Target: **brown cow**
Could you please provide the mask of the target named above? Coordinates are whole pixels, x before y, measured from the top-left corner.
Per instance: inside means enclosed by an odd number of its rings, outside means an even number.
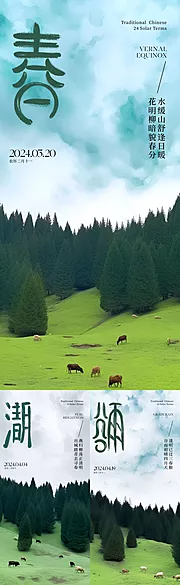
[[[118,385],[122,386],[122,376],[120,375],[116,375],[114,376],[110,376],[109,378],[109,382],[108,387],[109,387],[113,385],[119,386]]]
[[[77,364],[69,364],[67,365],[68,373],[71,373],[72,371],[76,371],[77,374],[77,370],[78,371],[82,373],[84,373],[83,369]]]
[[[123,335],[119,336],[119,337],[117,341],[117,346],[120,342],[121,343],[124,341],[128,342],[127,341],[127,336],[126,335]]]
[[[100,367],[98,366],[94,367],[93,366],[91,373],[91,378],[94,374],[94,376],[98,375],[99,377],[100,373]]]
[[[129,573],[129,570],[124,568],[122,569],[122,573],[127,574],[125,573]]]
[[[42,340],[40,336],[38,335],[34,335],[34,341],[41,341]]]
[[[85,572],[83,568],[79,566],[75,566],[75,570],[78,572],[80,572],[84,573]]]

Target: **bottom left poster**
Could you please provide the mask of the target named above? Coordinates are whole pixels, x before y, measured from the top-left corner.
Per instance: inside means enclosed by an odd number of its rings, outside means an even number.
[[[90,434],[89,423],[89,393],[81,391],[0,391],[0,581],[1,585],[33,584],[46,585],[79,583],[80,577],[88,585],[90,581],[90,561],[89,554],[90,532],[90,516],[89,447]]]

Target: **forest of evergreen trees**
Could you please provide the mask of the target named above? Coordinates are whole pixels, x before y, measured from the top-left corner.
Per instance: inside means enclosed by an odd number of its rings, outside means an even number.
[[[95,218],[93,224],[88,227],[82,225],[77,232],[72,232],[68,222],[64,230],[59,224],[55,213],[52,222],[48,213],[44,219],[39,214],[34,225],[30,212],[23,223],[22,214],[17,211],[8,218],[1,204],[0,209],[0,310],[10,311],[10,330],[18,335],[23,335],[22,324],[29,305],[31,313],[41,280],[43,286],[37,302],[37,310],[34,314],[36,333],[47,332],[47,315],[45,309],[42,309],[41,326],[37,320],[37,315],[43,303],[43,288],[46,295],[55,294],[60,300],[70,296],[74,290],[81,291],[96,286],[100,291],[100,304],[103,309],[114,314],[127,310],[142,312],[153,308],[157,301],[172,296],[180,298],[180,194],[173,208],[169,210],[166,218],[163,209],[155,214],[150,210],[143,224],[140,217],[137,223],[133,218],[126,227],[118,222],[113,232],[110,220],[98,222]],[[31,326],[27,325],[30,331],[23,334],[31,334]],[[32,272],[35,278],[32,283]],[[31,282],[27,282],[31,274]]]
[[[10,522],[18,527],[19,532],[18,543],[19,550],[23,551],[30,549],[34,535],[39,536],[44,533],[52,533],[56,522],[61,522],[61,535],[59,527],[59,546],[62,542],[71,550],[77,552],[83,552],[87,550],[90,542],[90,486],[89,482],[73,483],[69,483],[64,488],[61,483],[53,496],[52,485],[48,482],[37,488],[33,477],[30,485],[15,482],[14,480],[6,479],[0,477],[0,521]]]
[[[91,491],[91,520],[93,524],[94,533],[100,536],[101,540],[101,547],[100,552],[102,552],[105,560],[109,560],[122,561],[125,557],[125,547],[134,548],[138,545],[137,538],[144,538],[148,540],[170,544],[171,546],[172,554],[176,564],[180,566],[180,503],[178,503],[175,513],[170,504],[166,511],[162,505],[159,511],[156,505],[153,509],[150,505],[145,509],[140,502],[139,506],[132,507],[130,503],[125,499],[122,505],[116,498],[113,504],[106,496],[102,496],[100,491],[95,495]],[[125,544],[122,528],[128,528],[128,533]]]

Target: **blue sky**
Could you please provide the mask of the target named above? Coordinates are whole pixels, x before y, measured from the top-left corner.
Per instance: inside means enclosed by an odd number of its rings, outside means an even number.
[[[94,491],[100,490],[113,500],[117,497],[122,503],[125,498],[130,499],[133,505],[137,505],[141,502],[145,506],[157,504],[167,506],[171,505],[176,508],[179,497],[180,447],[179,425],[180,421],[180,399],[179,392],[171,391],[112,391],[108,393],[103,391],[91,392],[91,486]],[[95,451],[93,437],[95,433],[95,422],[93,418],[96,414],[98,401],[105,402],[108,415],[110,402],[120,402],[124,420],[124,439],[125,447],[123,452],[120,447],[115,455],[113,448],[100,454]],[[170,430],[172,420],[173,424],[170,435],[174,443],[174,470],[164,470],[164,458],[163,446]],[[95,474],[94,466],[116,466],[116,470]]]
[[[114,224],[140,214],[143,218],[150,207],[155,210],[163,205],[166,211],[173,203],[179,192],[180,132],[179,109],[180,85],[179,55],[180,49],[179,27],[180,21],[180,0],[168,2],[157,0],[146,3],[141,0],[134,0],[129,2],[114,0],[78,0],[74,2],[70,0],[36,0],[17,0],[14,5],[10,0],[1,0],[0,29],[0,131],[1,135],[0,164],[1,199],[8,213],[17,207],[22,210],[24,216],[30,210],[33,215],[57,212],[58,217],[63,226],[68,219],[75,229],[83,222],[87,224],[95,217],[109,216]],[[61,58],[56,65],[62,68],[66,74],[63,79],[65,86],[57,92],[60,104],[58,112],[53,120],[49,120],[47,110],[25,106],[33,116],[34,121],[31,127],[24,125],[15,115],[13,103],[16,90],[11,86],[19,78],[11,70],[17,63],[13,55],[13,33],[31,30],[35,21],[40,25],[42,32],[59,33]],[[140,45],[167,46],[167,62],[160,93],[166,100],[167,109],[166,120],[166,160],[157,162],[148,159],[147,113],[148,98],[155,95],[163,64],[163,59],[137,59],[136,54]],[[9,148],[54,148],[58,151],[55,159],[36,159],[26,164],[9,164]],[[134,31],[131,25],[123,26],[120,21],[131,19],[168,21],[167,31]]]

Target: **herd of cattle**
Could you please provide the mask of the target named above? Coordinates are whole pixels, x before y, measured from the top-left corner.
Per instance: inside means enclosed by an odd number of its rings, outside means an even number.
[[[78,565],[74,565],[76,564],[72,561],[70,561],[69,565],[70,567],[74,567],[78,574],[79,573],[85,573],[84,569]],[[18,561],[9,561],[8,563],[8,567],[19,567],[21,563]],[[27,561],[26,557],[21,557],[21,561]],[[36,539],[36,543],[37,543],[41,544],[41,540]],[[59,555],[58,559],[63,559],[63,555]],[[14,540],[18,540],[17,536],[14,536]]]
[[[159,572],[158,572],[153,576],[156,578],[162,578],[164,577],[164,573],[161,571]],[[177,581],[180,580],[180,574],[177,574],[172,577],[173,578],[177,580]],[[147,571],[147,567],[145,566],[141,566],[140,569],[141,571],[145,572]],[[122,571],[123,574],[126,574],[130,572],[128,569],[123,568]]]
[[[122,387],[122,375],[118,374],[114,375],[109,375],[108,387],[116,386],[117,388],[118,386]],[[82,373],[83,375],[84,371],[83,369],[79,364],[73,363],[74,364],[69,363],[68,365],[67,363],[67,370],[70,375],[73,371]],[[93,377],[100,376],[101,372],[100,366],[94,366],[91,371],[91,377]],[[127,335],[123,334],[118,337],[116,344],[118,345],[123,342],[127,342]],[[180,339],[175,339],[167,338],[167,345],[171,345],[176,344],[180,342]],[[42,341],[42,338],[38,335],[34,335],[34,341]],[[159,316],[155,316],[155,319],[161,319],[161,317]],[[137,315],[133,314],[132,317],[138,317]]]
[[[114,386],[118,387],[118,386],[122,387],[122,375],[118,374],[114,375],[109,376],[108,387]],[[67,370],[70,375],[72,371],[83,373],[84,373],[84,371],[82,367],[77,364],[67,364]],[[96,366],[92,368],[91,373],[91,377],[100,376],[101,373],[100,366]],[[122,335],[118,337],[117,341],[117,345],[125,341],[127,344],[127,335]]]
[[[72,561],[70,561],[69,564],[70,567],[74,567],[77,572],[81,573],[85,573],[85,571],[83,567],[75,565],[76,564]],[[8,565],[9,567],[13,566],[16,567],[21,565],[21,563],[19,561],[9,560]],[[20,561],[26,561],[28,560],[24,557],[21,557]],[[41,541],[37,539],[36,538],[36,543],[40,543],[41,545]],[[13,538],[15,539],[13,540],[18,541],[18,538],[16,537]],[[58,558],[63,558],[63,557],[62,553]]]

